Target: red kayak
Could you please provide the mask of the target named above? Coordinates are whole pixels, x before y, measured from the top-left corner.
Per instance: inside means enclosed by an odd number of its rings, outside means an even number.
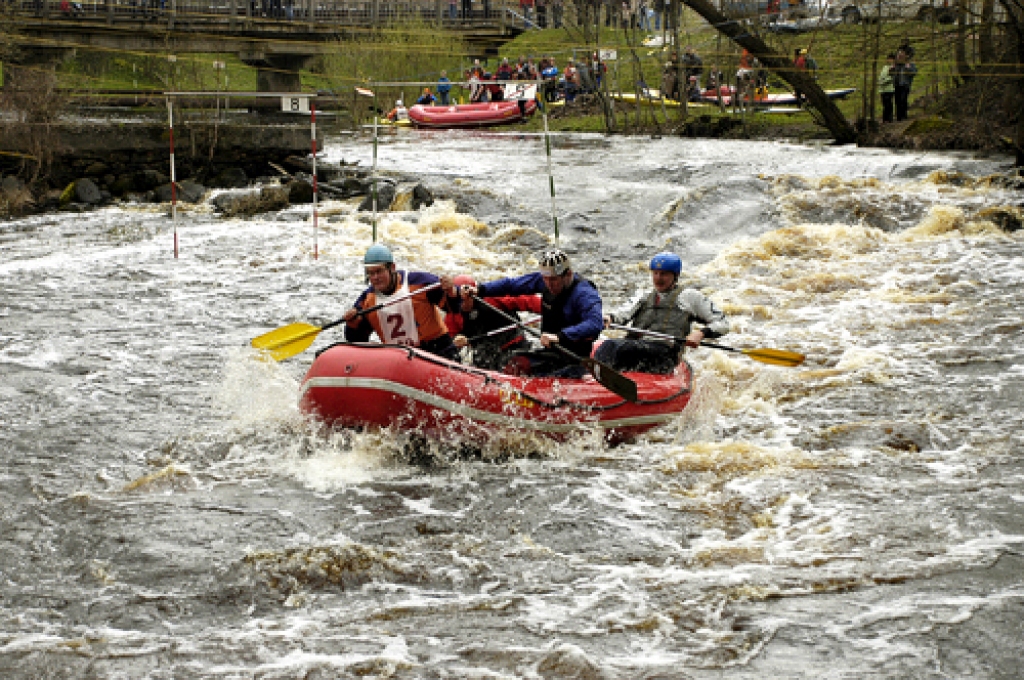
[[[448,106],[433,106],[415,105],[408,110],[409,118],[415,126],[429,128],[464,128],[485,127],[522,122],[535,112],[537,105],[535,99],[522,100],[522,105],[517,101],[508,101]]]
[[[393,428],[413,431],[439,439],[483,443],[499,431],[534,434],[558,440],[599,428],[610,443],[629,441],[649,429],[672,422],[686,406],[691,398],[692,368],[684,361],[671,376],[629,372],[628,376],[638,384],[638,402],[631,403],[612,393],[590,376],[580,379],[565,379],[512,376],[457,364],[413,348],[372,343],[342,343],[328,348],[316,357],[300,388],[300,409],[334,426],[358,428]]]

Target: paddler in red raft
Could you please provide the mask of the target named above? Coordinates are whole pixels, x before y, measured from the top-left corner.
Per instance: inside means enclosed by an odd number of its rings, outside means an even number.
[[[604,340],[593,357],[619,370],[666,374],[672,373],[682,359],[683,347],[697,348],[704,339],[714,339],[729,333],[730,326],[725,314],[716,307],[712,301],[697,289],[681,287],[678,283],[682,267],[682,260],[677,254],[665,251],[654,255],[649,264],[653,290],[634,304],[628,312],[622,315],[609,314],[605,316],[605,325],[627,324],[641,333],[630,333],[626,338]],[[658,337],[646,336],[641,331],[651,331]]]
[[[496,297],[540,294],[542,298],[541,349],[514,353],[506,372],[541,377],[580,378],[588,371],[568,355],[555,349],[555,344],[580,357],[589,357],[595,341],[603,327],[602,304],[601,297],[593,283],[575,273],[568,255],[557,249],[546,252],[541,256],[537,272],[461,288],[462,296]]]
[[[456,362],[460,361],[459,352],[446,328],[442,308],[445,304],[446,293],[438,277],[427,272],[396,270],[393,253],[383,244],[374,244],[366,252],[364,258],[365,272],[370,285],[358,298],[351,309],[344,314],[346,340],[350,342],[367,342],[374,331],[383,343],[412,346]],[[362,310],[387,302],[392,299],[396,300],[393,304],[357,317]],[[432,288],[418,294],[415,292],[428,287]]]
[[[470,346],[473,352],[473,365],[487,370],[499,371],[505,368],[515,351],[529,349],[530,345],[521,329],[511,324],[508,318],[484,305],[477,304],[472,297],[463,297],[460,302],[452,295],[457,295],[463,286],[476,288],[477,284],[472,276],[463,274],[450,279],[441,276],[442,285],[449,293],[447,314],[445,322],[456,346],[460,348]],[[541,313],[541,295],[525,295],[486,298],[485,302],[503,312],[518,318],[518,312]]]

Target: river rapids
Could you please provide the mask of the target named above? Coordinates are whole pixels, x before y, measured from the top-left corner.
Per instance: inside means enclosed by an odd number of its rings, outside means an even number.
[[[51,214],[0,223],[0,676],[7,678],[965,678],[1016,678],[1024,655],[1024,380],[1022,232],[1004,232],[994,215],[1020,210],[1021,197],[991,179],[1009,169],[1008,159],[778,143],[555,136],[551,161],[561,245],[602,292],[607,310],[620,310],[649,288],[646,260],[668,248],[684,257],[684,282],[705,291],[730,317],[732,347],[791,349],[808,356],[798,369],[770,366],[707,348],[687,354],[697,373],[694,400],[674,423],[633,444],[607,448],[595,435],[555,445],[500,432],[478,456],[462,456],[452,441],[432,445],[432,466],[410,464],[404,432],[331,432],[303,418],[296,406],[299,383],[315,352],[341,336],[325,330],[312,350],[280,364],[262,361],[247,348],[250,338],[296,320],[324,324],[341,316],[362,287],[361,256],[373,237],[373,218],[350,202],[322,201],[315,234],[308,205],[244,220],[219,218],[207,203],[180,209],[178,260],[166,206],[122,205],[82,214]],[[381,172],[415,174],[439,197],[430,208],[382,213],[375,228],[405,266],[440,273],[474,273],[479,280],[529,271],[554,236],[544,139],[529,134],[399,132],[384,139],[377,153]],[[322,162],[372,164],[372,141],[363,135],[327,139]]]

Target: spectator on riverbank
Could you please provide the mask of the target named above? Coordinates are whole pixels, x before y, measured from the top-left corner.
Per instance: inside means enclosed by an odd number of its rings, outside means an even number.
[[[431,106],[435,104],[437,100],[429,88],[424,88],[423,92],[420,97],[416,100],[415,104],[420,105],[427,106]]]
[[[812,79],[816,79],[817,65],[816,61],[809,55],[807,48],[801,48],[796,50],[796,54],[794,62],[794,66],[796,70],[805,71]],[[801,106],[806,99],[806,94],[796,88],[795,92],[798,104]]]
[[[495,73],[495,79],[499,81],[507,81],[515,79],[512,67],[509,62],[507,57],[502,59],[502,61]]]
[[[528,29],[532,27],[536,27],[535,18],[535,0],[520,0],[520,7],[524,20],[524,28]]]
[[[69,0],[61,0],[60,5],[60,10],[63,15],[69,17],[77,17],[82,16],[84,12],[82,6],[79,2],[69,2]]]
[[[894,66],[892,71],[894,87],[895,116],[897,121],[904,121],[908,118],[909,98],[913,80],[917,73],[917,68],[905,51],[901,49],[896,54]]]
[[[564,10],[564,0],[551,0],[550,7],[553,28],[562,28],[563,24]]]
[[[565,101],[569,103],[573,102],[579,88],[578,75],[576,67],[573,59],[569,59],[566,67],[563,73],[563,85]]]
[[[700,79],[703,73],[703,62],[692,46],[689,45],[684,48],[684,53],[681,62],[688,94],[687,96],[689,101],[700,101]]]
[[[487,88],[481,82],[481,75],[475,69],[466,73],[466,77],[468,81],[470,90],[469,103],[483,103],[487,101]]]
[[[893,73],[896,57],[895,53],[890,53],[887,58],[887,63],[882,69],[878,79],[878,89],[880,96],[882,107],[882,123],[888,123],[893,122],[893,110],[895,87]]]
[[[451,82],[447,76],[446,71],[441,71],[437,87],[439,105],[446,106],[450,105],[450,98]]]
[[[662,72],[661,89],[662,96],[669,99],[678,99],[678,54],[673,51],[669,60],[664,63]]]

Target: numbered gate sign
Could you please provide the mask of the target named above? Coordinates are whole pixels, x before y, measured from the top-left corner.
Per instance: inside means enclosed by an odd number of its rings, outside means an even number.
[[[304,96],[284,96],[281,98],[282,104],[282,111],[287,112],[310,114],[310,109],[309,102],[311,98]]]
[[[613,49],[601,49],[599,52],[599,57],[601,61],[617,61],[617,50]]]
[[[505,85],[504,97],[508,101],[523,99],[535,99],[537,88],[535,84],[518,84],[510,83]]]

